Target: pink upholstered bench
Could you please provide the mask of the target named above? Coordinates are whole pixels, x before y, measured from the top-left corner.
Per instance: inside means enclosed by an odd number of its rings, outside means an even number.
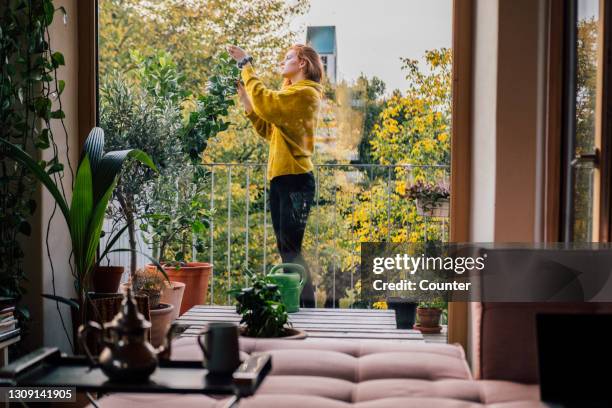
[[[272,408],[276,407],[305,408],[327,408],[464,407],[515,408],[540,407],[538,385],[526,385],[502,381],[477,381],[473,379],[461,348],[453,345],[437,344],[421,344],[313,339],[301,340],[248,340],[241,340],[241,349],[247,353],[266,352],[272,355],[272,373],[264,382],[256,396],[243,400],[239,407],[250,408]],[[175,407],[209,408],[222,406],[222,400],[205,396],[183,395],[163,395],[115,394],[99,400],[100,407],[160,408]],[[201,353],[193,338],[181,338],[174,343],[173,359],[182,360],[202,359]]]

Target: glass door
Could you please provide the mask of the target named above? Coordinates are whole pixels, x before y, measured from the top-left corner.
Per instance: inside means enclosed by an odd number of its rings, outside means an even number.
[[[564,159],[565,191],[563,218],[563,241],[568,242],[589,242],[598,241],[600,236],[599,223],[601,184],[601,131],[602,37],[602,6],[599,0],[571,0],[567,2],[565,21],[566,32],[565,45],[565,94]]]

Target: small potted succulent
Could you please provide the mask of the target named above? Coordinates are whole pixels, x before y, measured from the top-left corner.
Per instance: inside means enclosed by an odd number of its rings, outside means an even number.
[[[156,347],[160,346],[163,342],[169,329],[174,317],[174,305],[167,303],[160,302],[165,286],[166,280],[159,271],[146,268],[142,268],[137,270],[132,282],[134,294],[145,295],[149,298],[149,304],[151,323],[151,344]]]
[[[250,281],[250,286],[245,288],[238,288],[230,291],[236,301],[236,312],[242,316],[240,329],[241,335],[247,337],[268,338],[281,337],[285,339],[303,339],[307,336],[306,332],[292,328],[288,320],[288,313],[282,301],[281,293],[276,285],[268,279],[248,271],[246,273]]]
[[[442,328],[440,324],[440,320],[443,313],[447,306],[447,302],[441,298],[436,298],[434,299],[420,302],[417,311],[418,323],[413,327],[419,330],[423,333],[431,334],[436,333],[440,333]]]
[[[427,183],[422,180],[419,180],[411,186],[409,190],[409,197],[415,200],[418,215],[434,217],[449,217],[449,207],[450,189],[446,183]]]

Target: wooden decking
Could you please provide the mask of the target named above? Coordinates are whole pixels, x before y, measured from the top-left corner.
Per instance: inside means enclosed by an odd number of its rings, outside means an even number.
[[[289,319],[294,328],[305,330],[310,338],[366,339],[371,340],[400,341],[409,341],[424,342],[424,336],[417,330],[402,330],[396,329],[395,312],[390,310],[345,309],[303,308],[298,312],[290,314]],[[233,306],[221,306],[199,305],[192,308],[180,317],[177,321],[178,325],[187,326],[182,336],[196,336],[207,322],[222,321],[228,321],[238,323],[240,319]]]

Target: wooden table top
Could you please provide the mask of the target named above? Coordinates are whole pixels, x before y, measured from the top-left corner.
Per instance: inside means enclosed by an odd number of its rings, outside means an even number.
[[[296,329],[305,330],[310,338],[362,339],[367,340],[409,341],[425,342],[423,336],[419,330],[401,330],[396,328],[395,315],[395,310],[348,309],[301,308],[299,312],[289,314],[289,320]],[[178,324],[187,327],[182,336],[197,336],[207,322],[224,321],[239,323],[241,317],[235,312],[235,306],[196,305],[176,320]]]

